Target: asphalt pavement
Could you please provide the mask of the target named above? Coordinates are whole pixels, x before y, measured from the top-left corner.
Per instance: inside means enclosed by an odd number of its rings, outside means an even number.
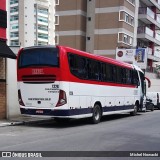
[[[60,124],[55,122],[53,119],[51,120],[38,119],[22,117],[18,119],[12,119],[13,124],[9,125],[11,126],[0,127],[0,151],[34,151],[38,152],[45,151],[50,151],[53,155],[54,151],[69,151],[69,155],[73,151],[77,151],[79,155],[83,151],[91,151],[91,153],[96,154],[93,152],[100,151],[116,151],[118,154],[118,151],[141,152],[145,152],[149,151],[156,152],[160,151],[160,110],[155,110],[154,112],[138,113],[138,116],[131,116],[128,114],[119,114],[107,116],[103,117],[102,122],[93,126],[88,119],[74,120],[69,123]],[[160,154],[159,157],[123,157],[119,158],[111,157],[86,157],[82,155],[82,157],[63,157],[41,158],[42,159],[54,159],[59,160],[63,159],[68,160],[88,160],[92,159],[97,160],[112,160],[116,159],[121,160],[126,160],[130,159],[135,160],[152,160],[160,160]],[[16,157],[11,159],[17,159]],[[6,123],[4,122],[0,124]]]

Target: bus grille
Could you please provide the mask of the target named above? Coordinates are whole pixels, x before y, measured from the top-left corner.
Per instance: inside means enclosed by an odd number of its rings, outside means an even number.
[[[54,75],[24,75],[26,76],[22,76],[22,81],[27,82],[54,82],[56,80],[56,76]]]

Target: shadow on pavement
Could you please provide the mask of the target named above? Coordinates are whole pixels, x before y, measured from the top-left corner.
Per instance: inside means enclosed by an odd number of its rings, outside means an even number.
[[[21,124],[26,126],[29,127],[35,127],[52,128],[61,129],[65,128],[76,127],[88,125],[95,125],[97,124],[92,124],[90,118],[86,118],[82,119],[72,119],[69,121],[65,121],[65,120],[62,122],[57,122],[53,119],[41,121],[33,122],[32,124],[32,122]],[[109,121],[113,121],[121,119],[134,118],[137,116],[140,116],[144,114],[139,113],[135,116],[130,116],[130,114],[118,114],[103,116],[101,120],[100,124],[107,123]]]

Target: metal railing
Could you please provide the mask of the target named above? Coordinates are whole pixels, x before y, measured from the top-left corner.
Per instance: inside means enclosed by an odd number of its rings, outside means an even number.
[[[143,34],[141,33],[145,34],[150,35],[148,36],[154,37],[154,33],[153,30],[152,30],[149,28],[145,26],[141,26],[139,27],[138,28],[137,33],[139,34]]]
[[[146,14],[152,18],[153,19],[155,19],[155,14],[150,8],[146,7],[140,7],[139,10],[139,14]]]

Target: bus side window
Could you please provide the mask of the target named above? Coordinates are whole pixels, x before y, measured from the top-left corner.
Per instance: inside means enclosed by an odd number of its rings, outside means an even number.
[[[134,70],[133,73],[133,84],[138,85],[139,85],[139,81],[138,74],[136,70]]]
[[[92,80],[100,80],[100,63],[96,61],[92,60],[88,60],[88,70],[89,74],[88,72],[88,78]]]
[[[103,62],[101,65],[101,81],[106,81],[106,71],[105,64]]]
[[[118,67],[117,68],[117,81],[118,83],[122,83],[122,77],[123,75],[121,73],[122,68]]]
[[[83,79],[86,79],[87,77],[87,62],[85,58],[78,56],[77,55],[78,59],[78,76]]]
[[[86,58],[76,55],[70,53],[69,56],[69,64],[71,73],[76,76],[83,79],[86,79],[88,75],[87,61]]]
[[[123,67],[121,71],[123,76],[122,77],[122,83],[126,84],[126,69],[124,68]]]
[[[131,73],[129,69],[126,69],[126,82],[127,84],[131,84]]]
[[[112,70],[112,66],[108,64],[105,65],[106,69],[106,81],[112,82],[113,80],[113,75],[111,74],[113,74]]]
[[[68,57],[69,61],[70,70],[73,74],[75,72],[76,74],[75,68],[76,70],[76,67],[75,56],[71,54],[70,53]]]

